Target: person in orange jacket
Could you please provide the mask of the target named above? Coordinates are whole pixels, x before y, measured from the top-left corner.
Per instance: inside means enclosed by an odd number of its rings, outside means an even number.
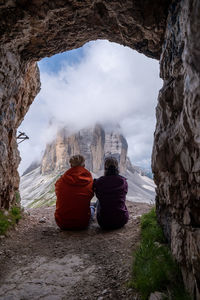
[[[71,168],[64,173],[55,183],[55,192],[57,197],[55,215],[55,219],[58,226],[62,229],[82,229],[86,228],[89,224],[91,216],[91,210],[94,215],[95,208],[92,206],[90,210],[90,202],[94,195],[93,190],[93,179],[91,173],[85,168],[85,160],[83,156],[79,155],[75,155],[70,158],[70,162]]]

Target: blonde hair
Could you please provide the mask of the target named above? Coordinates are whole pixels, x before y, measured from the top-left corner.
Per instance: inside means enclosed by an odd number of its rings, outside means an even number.
[[[71,166],[71,167],[82,166],[84,167],[85,165],[85,158],[81,155],[75,155],[71,157],[69,161]]]

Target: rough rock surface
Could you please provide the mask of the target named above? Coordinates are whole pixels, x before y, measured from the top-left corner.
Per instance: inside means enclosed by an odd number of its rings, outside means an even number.
[[[113,132],[114,131],[107,132],[101,125],[97,125],[93,128],[82,129],[78,132],[74,134],[69,134],[67,128],[63,128],[58,132],[55,140],[47,145],[42,159],[41,166],[41,173],[46,174],[54,172],[65,172],[69,167],[69,158],[73,155],[81,153],[85,158],[86,169],[87,167],[91,172],[96,173],[103,170],[103,165],[105,157],[110,154],[118,159],[120,172],[125,172],[127,164],[127,153],[128,145],[126,140],[121,133]]]
[[[149,300],[161,300],[166,299],[166,295],[164,293],[158,292],[153,292],[155,293],[151,293],[149,297]]]
[[[99,39],[107,39],[133,48],[151,57],[159,58],[161,51],[162,44],[168,5],[170,1],[163,0],[137,1],[139,0],[111,1],[68,1],[62,0],[56,1],[52,0],[48,1],[44,0],[13,0],[11,1],[1,1],[0,6],[0,16],[1,22],[0,41],[8,47],[15,48],[21,53],[23,60],[38,60],[43,57],[82,46],[87,41]]]
[[[170,1],[161,0],[139,1],[135,0],[117,1],[78,1],[12,0],[8,1],[2,0],[0,4],[0,17],[1,21],[0,38],[0,79],[1,83],[0,96],[0,131],[1,135],[0,150],[1,157],[0,166],[0,207],[7,208],[14,202],[19,179],[16,171],[19,159],[16,141],[16,130],[24,116],[40,87],[37,70],[34,62],[46,56],[50,56],[56,53],[79,47],[88,41],[99,38],[108,40],[129,46],[151,57],[159,58],[161,53],[161,75],[164,80],[164,85],[159,96],[159,103],[157,109],[157,123],[153,155],[153,166],[157,188],[157,212],[171,245],[174,255],[181,264],[185,282],[194,298],[199,299],[200,281],[199,241],[200,235],[200,222],[199,218],[200,204],[200,167],[199,158],[200,140],[199,133],[200,121],[199,102],[200,86],[199,82],[200,68],[199,62],[200,46],[200,2],[196,0],[175,0],[172,4],[168,15],[168,5]]]
[[[0,207],[7,208],[16,201],[16,194],[19,184],[19,176],[17,170],[20,160],[19,152],[17,148],[16,132],[18,127],[23,119],[30,105],[39,91],[40,87],[39,74],[38,68],[35,63],[21,64],[19,55],[5,50],[6,51],[0,49],[0,78],[1,82],[0,91],[0,134],[1,138],[0,143]]]
[[[191,293],[195,299],[200,299],[200,76],[200,22],[200,1],[175,1],[170,10],[167,23],[167,27],[161,60],[161,76],[164,80],[164,85],[159,94],[159,102],[157,108],[157,123],[155,135],[153,154],[153,171],[155,175],[155,181],[157,185],[157,194],[156,203],[158,216],[167,237],[171,244],[171,248],[174,255],[181,266],[184,280]]]

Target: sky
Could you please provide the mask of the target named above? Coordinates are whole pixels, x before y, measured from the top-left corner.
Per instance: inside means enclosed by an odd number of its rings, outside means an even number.
[[[158,92],[162,85],[162,81],[159,77],[159,62],[149,58],[127,47],[104,40],[98,40],[87,43],[80,48],[55,55],[49,58],[45,58],[38,63],[40,71],[41,85],[41,90],[34,101],[19,128],[19,130],[24,132],[28,135],[29,139],[19,144],[20,155],[22,159],[19,168],[21,174],[33,161],[41,159],[46,143],[50,142],[55,136],[58,129],[66,125],[72,133],[73,133],[83,128],[92,126],[96,123],[107,124],[119,124],[122,132],[128,143],[128,154],[133,164],[146,168],[150,168],[151,162],[151,156],[156,119],[155,116],[155,109],[157,102]]]

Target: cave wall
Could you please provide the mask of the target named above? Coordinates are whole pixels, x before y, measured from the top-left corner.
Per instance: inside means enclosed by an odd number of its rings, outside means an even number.
[[[160,91],[156,113],[157,121],[152,159],[153,170],[157,187],[156,207],[159,220],[163,227],[168,240],[171,244],[172,253],[181,266],[183,276],[185,283],[194,299],[200,299],[200,75],[200,1],[195,1],[185,0],[183,1],[175,1],[170,8],[167,24],[164,44],[160,61],[161,75],[164,81],[163,87]]]
[[[3,46],[0,50],[0,129],[0,204],[0,208],[5,208],[7,209],[16,202],[16,195],[19,185],[19,175],[17,170],[20,160],[16,137],[17,130],[29,107],[40,89],[39,72],[36,63],[31,62],[26,64],[21,62],[20,55],[15,51],[10,51],[10,48],[3,49]]]
[[[157,198],[156,203],[159,220],[171,245],[173,253],[182,267],[183,276],[186,285],[195,299],[199,299],[200,271],[199,253],[200,237],[200,205],[199,192],[200,176],[199,172],[200,166],[199,153],[200,145],[199,78],[200,66],[199,62],[200,24],[200,2],[196,0],[188,0],[174,1],[168,10],[170,0],[127,0],[123,1],[111,0],[86,1],[20,0],[3,1],[0,4],[0,17],[1,21],[0,36],[0,146],[0,208],[9,208],[15,201],[15,193],[18,188],[19,180],[17,169],[20,159],[17,148],[16,131],[40,88],[39,73],[35,62],[46,56],[79,47],[88,41],[98,39],[104,39],[128,46],[152,58],[160,59],[161,69],[161,76],[165,82],[159,94],[158,104],[156,112],[157,122],[152,159],[153,170],[157,186]]]

